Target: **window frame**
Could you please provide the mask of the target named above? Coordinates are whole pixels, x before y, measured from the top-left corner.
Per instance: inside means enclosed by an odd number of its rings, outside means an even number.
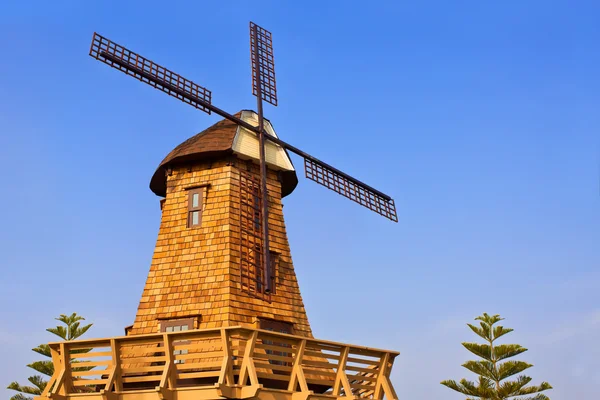
[[[206,187],[188,188],[187,199],[187,228],[197,228],[201,227],[202,223],[202,217],[204,205],[204,199]],[[197,207],[193,207],[193,201],[194,195],[198,195],[198,199],[199,199]],[[193,215],[197,212],[198,214],[198,223],[196,224],[193,223]]]

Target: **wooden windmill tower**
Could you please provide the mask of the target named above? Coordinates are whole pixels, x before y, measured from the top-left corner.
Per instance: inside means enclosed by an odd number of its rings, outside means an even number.
[[[307,177],[394,221],[397,217],[393,199],[279,139],[272,124],[263,117],[263,100],[276,106],[277,100],[271,33],[250,22],[253,91],[257,98],[257,112],[244,110],[232,115],[212,105],[210,91],[97,34],[93,38],[90,55],[207,113],[214,112],[226,118],[180,144],[161,162],[150,183],[151,190],[161,197],[162,218],[153,259],[134,323],[123,337],[51,344],[55,373],[42,397],[135,400],[158,399],[225,399],[260,398],[271,400],[330,399],[342,397],[393,399],[397,397],[388,378],[396,352],[313,339],[294,271],[284,223],[281,200],[295,189],[298,179],[288,152],[303,156]]]

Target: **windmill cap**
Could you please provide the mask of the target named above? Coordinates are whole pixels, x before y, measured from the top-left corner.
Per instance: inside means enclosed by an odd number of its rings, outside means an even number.
[[[150,188],[156,195],[166,197],[167,168],[198,161],[221,158],[228,155],[235,154],[243,158],[256,160],[258,147],[256,135],[227,119],[224,119],[186,140],[173,149],[162,161],[151,178]],[[284,197],[290,194],[298,184],[298,179],[288,154],[282,147],[268,142],[267,164],[273,169],[280,171],[281,181],[281,196]],[[252,121],[257,118],[255,111],[243,110],[233,115],[254,125]],[[269,121],[265,118],[265,129],[271,134],[276,136]]]

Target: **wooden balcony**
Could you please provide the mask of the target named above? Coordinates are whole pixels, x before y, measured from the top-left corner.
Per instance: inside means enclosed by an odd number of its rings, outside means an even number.
[[[129,400],[164,399],[170,400],[237,399],[258,398],[268,400],[293,400],[354,398],[395,400],[397,397],[389,378],[394,359],[400,353],[242,327],[225,328],[64,342],[50,344],[55,371],[42,395],[35,399]]]

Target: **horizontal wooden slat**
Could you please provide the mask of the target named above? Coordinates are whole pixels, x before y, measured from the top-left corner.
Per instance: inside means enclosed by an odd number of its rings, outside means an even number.
[[[90,361],[72,362],[71,364],[71,368],[89,367],[93,367],[105,365],[110,365],[112,362],[112,360],[101,360],[99,361]]]
[[[221,351],[214,351],[216,352],[212,352],[190,353],[192,352],[181,354],[174,354],[174,358],[177,360],[194,359],[202,359],[217,358],[221,359],[223,356],[223,352]]]
[[[266,373],[257,371],[257,373],[256,373],[258,378],[262,378],[274,380],[279,380],[288,382],[289,380],[289,376],[287,375],[279,375],[270,373]]]
[[[113,356],[111,351],[106,351],[108,352],[96,352],[71,354],[70,357],[72,359],[79,359],[101,357],[109,357]]]
[[[272,335],[267,335],[262,333],[258,335],[258,340],[263,342],[266,341],[277,343],[286,344],[292,346],[296,346],[299,344],[299,340],[295,340],[286,338],[280,336]]]
[[[373,393],[374,395],[374,389],[371,390],[362,390],[356,391],[357,394],[355,394],[355,397],[358,393],[358,395],[357,397],[362,398],[370,398]]]
[[[374,386],[372,385],[365,385],[353,383],[350,384],[353,389],[358,389],[373,390],[374,388]]]
[[[157,353],[164,354],[164,347],[160,347],[156,346],[154,347],[148,346],[140,347],[129,347],[121,348],[120,351],[121,356],[137,355],[144,354],[151,355]]]
[[[177,370],[201,369],[216,368],[220,368],[222,364],[222,361],[216,361],[214,362],[209,362],[183,363],[179,363],[175,364]]]
[[[73,371],[72,370],[71,375],[75,377],[78,376],[94,376],[98,375],[99,376],[104,375],[108,375],[113,370],[102,369],[104,370],[99,370],[79,371]]]
[[[84,343],[80,343],[79,341],[69,341],[66,344],[66,350],[70,351],[77,350],[86,350],[92,348],[92,349],[97,348],[111,348],[110,340],[102,339],[97,339],[95,340],[91,340]]]
[[[159,362],[165,362],[167,357],[163,356],[153,356],[151,357],[140,357],[122,358],[120,359],[121,363],[121,365],[126,366],[124,365],[143,364]]]
[[[346,347],[346,346],[339,344],[332,344],[314,341],[311,341],[310,346],[312,348],[317,348],[321,350],[330,351],[334,353],[341,353],[344,347]]]
[[[273,345],[260,344],[256,344],[255,347],[255,354],[257,353],[256,349],[268,350],[280,352],[293,353],[292,348]],[[258,354],[264,354],[264,352],[262,352]]]
[[[136,367],[123,369],[124,373],[130,374],[134,374],[147,372],[151,372],[162,371],[165,369],[165,365],[159,365],[157,366]]]
[[[163,334],[155,335],[150,336],[142,335],[138,335],[126,336],[125,340],[121,339],[116,341],[118,346],[123,347],[131,345],[135,346],[146,345],[154,345],[163,344]]]
[[[181,372],[178,374],[178,378],[181,379],[203,378],[208,377],[217,377],[220,375],[220,371],[215,371],[194,372],[190,372],[186,373]]]
[[[359,375],[347,375],[348,379],[351,381],[363,381],[374,382],[378,379],[374,377],[370,377]]]
[[[143,382],[149,382],[156,381],[156,382],[160,381],[162,376],[160,375],[152,375],[148,376],[128,377],[125,376],[121,378],[124,383]]]
[[[308,377],[310,375],[322,377],[330,377],[335,379],[336,375],[336,373],[327,371],[316,370],[310,369],[303,369],[304,374]]]
[[[211,362],[218,361],[220,362],[223,358],[223,354],[220,354],[212,356],[206,357],[201,353],[197,354],[177,354],[173,356],[175,360],[198,360],[198,362]]]
[[[377,368],[371,368],[359,367],[350,365],[346,365],[346,368],[344,369],[351,371],[356,371],[360,372],[371,373],[377,375],[379,371],[379,369]]]
[[[107,379],[90,380],[86,380],[82,379],[80,380],[73,380],[72,385],[78,387],[76,386],[96,385],[105,384],[107,383]]]
[[[347,362],[350,363],[368,364],[371,365],[379,365],[380,362],[378,361],[367,360],[358,358],[348,357]]]
[[[256,368],[261,368],[273,370],[284,371],[288,371],[288,372],[292,370],[292,367],[285,366],[267,363],[263,363],[255,362],[254,364]]]
[[[333,355],[315,351],[307,350],[305,350],[304,355],[310,357],[315,357],[323,359],[323,358],[335,360],[339,360],[341,356],[337,355]]]
[[[330,363],[312,360],[308,360],[304,359],[302,364],[305,366],[316,366],[326,368],[337,368],[337,364]]]
[[[376,350],[357,348],[351,346],[350,349],[350,354],[353,355],[358,355],[367,356],[380,359],[384,356],[385,352],[380,351]]]
[[[255,355],[254,358],[256,360],[260,359],[261,360],[272,360],[281,361],[285,362],[292,363],[294,359],[292,357],[276,355],[274,354],[262,354],[258,355]]]
[[[222,351],[222,343],[216,344],[218,343],[207,343],[203,344],[193,343],[191,344],[174,344],[173,346],[174,350],[187,350],[190,352],[219,351],[223,352]]]

